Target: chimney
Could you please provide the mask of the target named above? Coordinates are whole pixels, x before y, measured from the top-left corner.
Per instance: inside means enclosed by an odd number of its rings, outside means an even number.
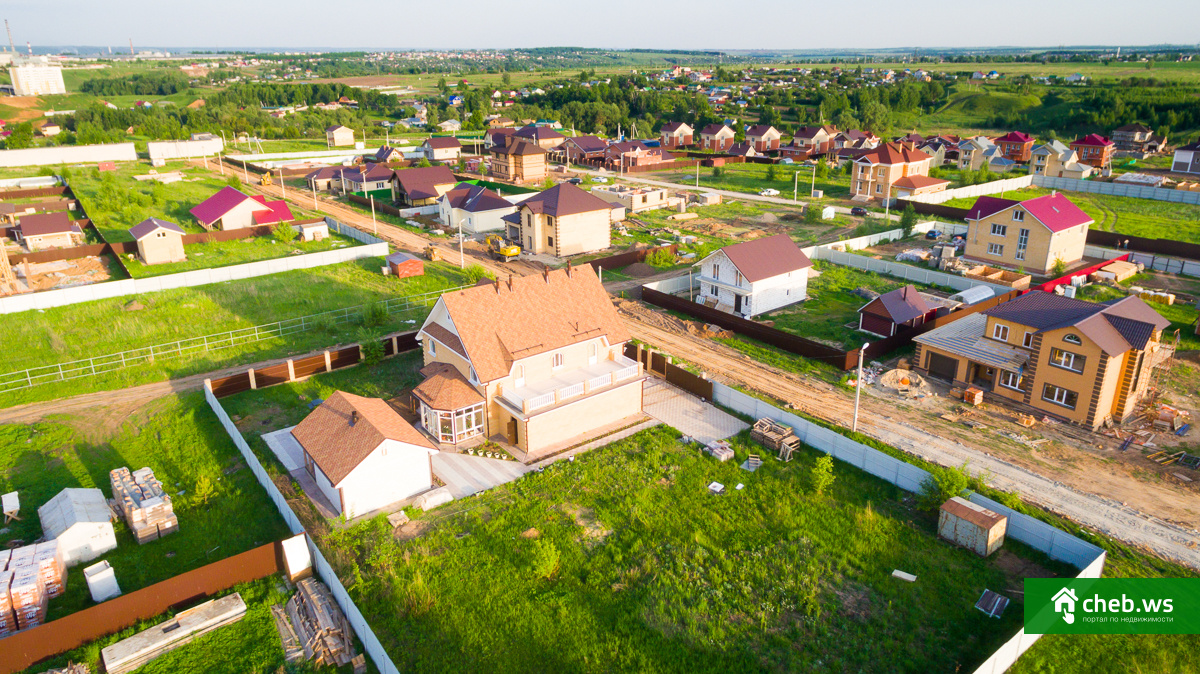
[[[512,291],[513,287],[513,275],[510,273],[508,277],[507,285],[509,290]]]
[[[545,280],[548,284],[549,267],[547,265],[543,265],[543,274],[544,282]]]
[[[494,279],[494,286],[497,293],[498,295],[500,288],[500,282],[498,276]]]
[[[354,427],[358,420],[359,414],[357,410],[352,410],[351,412],[350,419],[349,423],[350,427]]]

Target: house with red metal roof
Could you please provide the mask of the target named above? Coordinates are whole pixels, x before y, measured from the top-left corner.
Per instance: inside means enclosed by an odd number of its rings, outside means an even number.
[[[861,201],[875,199],[885,200],[897,197],[896,182],[904,178],[920,176],[927,177],[932,160],[931,156],[916,148],[910,143],[886,143],[855,158],[852,174],[853,199]],[[924,186],[930,191],[938,191],[935,185],[931,183]],[[915,185],[903,188],[910,191],[916,189]]]
[[[1076,151],[1080,162],[1101,169],[1106,168],[1110,166],[1113,153],[1116,145],[1108,138],[1093,133],[1078,139],[1070,144],[1070,149]]]
[[[1034,142],[1034,138],[1030,135],[1019,131],[1013,131],[997,138],[993,141],[1004,157],[1016,162],[1025,163],[1029,161]]]
[[[1086,242],[1087,230],[1093,219],[1061,193],[1055,193],[1021,201],[985,196],[978,198],[966,217],[968,225],[967,242],[964,257],[983,262],[990,266],[1004,266],[1023,269],[1036,274],[1047,274],[1060,260],[1069,267],[1082,259]]]
[[[812,262],[786,233],[722,247],[699,261],[699,293],[696,298],[697,302],[746,318],[765,313],[806,299],[808,277]]]
[[[660,140],[663,147],[670,148],[676,148],[690,146],[693,144],[694,129],[689,125],[683,122],[671,122],[664,125],[660,130]]]
[[[204,229],[226,231],[256,226],[288,222],[295,219],[285,201],[268,201],[261,195],[251,196],[227,186],[193,208],[189,211]]]

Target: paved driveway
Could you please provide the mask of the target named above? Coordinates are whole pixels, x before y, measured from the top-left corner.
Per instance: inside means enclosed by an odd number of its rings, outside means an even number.
[[[704,444],[730,437],[749,427],[746,423],[656,377],[650,377],[645,381],[644,388],[643,408],[646,414],[672,427]]]
[[[440,452],[432,457],[433,473],[444,482],[447,488],[456,499],[487,490],[518,478],[533,469],[517,461],[506,461],[462,454]]]

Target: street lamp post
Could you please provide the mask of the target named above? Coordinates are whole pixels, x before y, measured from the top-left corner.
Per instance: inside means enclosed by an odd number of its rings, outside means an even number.
[[[857,432],[857,427],[859,412],[860,400],[863,378],[863,364],[865,352],[870,343],[864,343],[860,348],[858,354],[857,376],[855,390],[855,401],[854,414],[852,424],[852,432]]]

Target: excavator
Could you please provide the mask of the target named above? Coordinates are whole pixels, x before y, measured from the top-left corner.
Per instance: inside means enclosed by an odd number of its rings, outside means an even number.
[[[518,245],[509,242],[499,235],[494,234],[486,236],[486,243],[489,256],[497,261],[509,262],[519,257],[521,249]]]
[[[262,186],[273,186],[273,178],[271,173],[265,173],[261,175],[259,183]]]

